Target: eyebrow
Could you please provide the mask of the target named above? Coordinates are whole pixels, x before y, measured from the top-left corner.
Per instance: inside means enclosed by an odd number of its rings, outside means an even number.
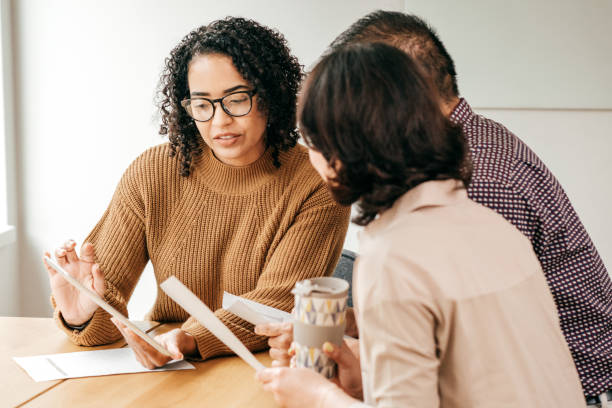
[[[250,88],[246,85],[238,85],[222,91],[225,94],[230,93],[237,90],[242,89],[248,89]],[[190,96],[210,96],[210,93],[206,92],[191,92]]]

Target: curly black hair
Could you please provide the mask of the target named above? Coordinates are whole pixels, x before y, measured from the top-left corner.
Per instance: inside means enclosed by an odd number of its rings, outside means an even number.
[[[392,207],[395,201],[409,190],[426,181],[453,179],[461,180],[466,188],[471,178],[471,164],[466,140],[460,127],[444,116],[438,105],[438,95],[431,81],[412,58],[400,50],[384,43],[362,43],[339,48],[326,55],[311,72],[304,86],[299,111],[299,124],[306,143],[312,148],[320,152],[336,171],[336,175],[329,185],[335,200],[344,205],[358,202],[358,215],[352,220],[359,225],[366,225],[375,219],[377,215]]]
[[[265,137],[266,148],[270,148],[274,165],[280,168],[279,151],[285,151],[296,145],[299,136],[296,126],[296,114],[297,94],[303,75],[303,68],[289,50],[284,36],[277,31],[261,25],[255,21],[242,18],[227,17],[196,29],[187,34],[171,52],[170,57],[166,59],[159,86],[159,107],[162,119],[159,134],[168,135],[172,157],[179,153],[182,176],[189,176],[193,157],[202,153],[199,133],[192,119],[179,103],[190,95],[187,78],[189,65],[194,56],[210,54],[221,54],[230,57],[237,71],[257,90],[259,109],[267,114],[267,129]]]

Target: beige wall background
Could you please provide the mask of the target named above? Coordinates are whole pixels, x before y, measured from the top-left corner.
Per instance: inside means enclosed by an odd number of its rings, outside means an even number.
[[[0,315],[50,316],[48,279],[39,259],[43,249],[52,249],[68,237],[81,241],[101,216],[125,167],[141,152],[152,145],[164,142],[157,134],[158,119],[153,102],[157,81],[165,57],[179,39],[193,28],[226,15],[244,15],[281,30],[304,65],[313,63],[331,40],[357,18],[376,8],[411,11],[421,15],[437,27],[456,62],[461,93],[482,113],[506,125],[534,149],[561,181],[607,265],[612,265],[612,224],[608,204],[612,199],[610,152],[612,148],[612,118],[609,83],[604,74],[609,70],[609,41],[600,41],[600,30],[612,31],[600,23],[612,19],[609,2],[590,0],[579,2],[557,1],[563,10],[554,21],[541,17],[553,10],[553,2],[540,0],[548,6],[534,9],[529,0],[512,1],[512,7],[501,1],[354,1],[217,1],[108,0],[103,2],[68,0],[13,0],[11,7],[15,134],[13,159],[15,171],[8,175],[14,188],[12,211],[18,238],[16,243],[0,248]],[[150,265],[145,271],[128,307],[132,318],[142,318],[154,300],[156,288]],[[581,42],[563,48],[556,39],[559,28],[578,26]],[[358,228],[351,225],[345,246],[358,251]],[[566,66],[569,54],[576,55],[580,52],[576,69]],[[538,44],[525,32],[538,34]]]

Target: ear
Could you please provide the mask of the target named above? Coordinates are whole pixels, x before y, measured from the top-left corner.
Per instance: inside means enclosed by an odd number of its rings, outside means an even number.
[[[335,179],[338,174],[343,167],[343,163],[338,159],[334,158],[332,158],[328,164],[330,179]]]
[[[309,148],[308,150],[310,162],[314,168],[325,182],[336,177],[337,173],[334,167],[333,160],[331,164],[325,158],[319,151],[313,148]]]

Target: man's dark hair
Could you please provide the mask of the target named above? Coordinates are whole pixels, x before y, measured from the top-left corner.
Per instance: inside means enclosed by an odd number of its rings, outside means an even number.
[[[272,157],[275,165],[280,168],[279,151],[285,151],[296,145],[299,135],[296,128],[296,111],[297,93],[303,74],[302,68],[295,57],[289,51],[286,39],[277,31],[261,25],[255,21],[242,18],[228,17],[198,28],[187,34],[171,52],[165,63],[165,68],[160,79],[160,96],[159,107],[162,119],[160,135],[168,135],[172,155],[179,153],[181,161],[181,175],[189,176],[192,158],[201,153],[200,142],[201,137],[192,119],[180,104],[182,100],[189,97],[187,75],[190,62],[196,55],[221,54],[230,57],[235,67],[245,80],[257,90],[258,107],[266,113],[268,118],[265,139],[266,147],[271,148]]]
[[[466,142],[460,127],[451,123],[439,109],[437,94],[430,80],[423,75],[422,71],[408,55],[394,47],[383,43],[365,43],[339,48],[323,57],[310,74],[305,85],[299,109],[300,129],[308,146],[321,153],[338,174],[329,184],[334,197],[341,204],[348,205],[358,201],[358,215],[353,221],[360,225],[367,225],[380,213],[391,207],[400,196],[421,183],[431,180],[460,179],[467,187],[471,175]]]
[[[398,12],[378,10],[367,15],[358,20],[336,38],[329,47],[333,50],[350,44],[364,42],[383,42],[403,50],[415,59],[432,79],[438,89],[439,94],[446,102],[460,95],[459,94],[454,63],[434,29],[422,19],[414,15]]]

